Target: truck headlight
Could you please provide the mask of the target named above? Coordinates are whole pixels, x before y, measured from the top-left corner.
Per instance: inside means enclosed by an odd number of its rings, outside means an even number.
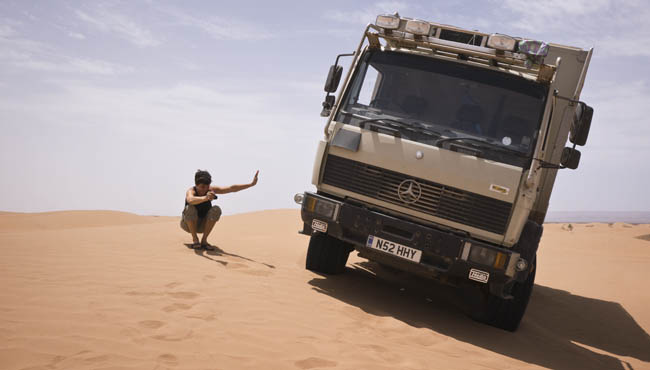
[[[306,210],[324,218],[334,220],[336,212],[338,205],[337,203],[307,195],[303,202],[303,206]]]
[[[316,207],[314,213],[321,216],[331,219],[333,218],[335,210],[336,210],[336,204],[330,202],[322,201],[322,200],[317,202]]]
[[[490,249],[484,248],[474,245],[471,249],[469,257],[470,261],[486,265],[492,265],[496,258],[496,251]]]
[[[491,249],[478,246],[479,245],[472,245],[469,255],[469,260],[473,262],[493,267],[499,269],[503,269],[505,266],[507,258],[507,254]]]

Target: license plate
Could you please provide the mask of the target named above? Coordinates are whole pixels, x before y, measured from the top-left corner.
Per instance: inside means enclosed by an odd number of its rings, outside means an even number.
[[[422,251],[412,248],[387,240],[371,235],[367,239],[367,247],[379,250],[383,252],[388,253],[413,262],[419,263],[421,259]]]

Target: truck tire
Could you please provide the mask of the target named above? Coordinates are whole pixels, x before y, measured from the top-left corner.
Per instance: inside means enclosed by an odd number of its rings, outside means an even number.
[[[543,232],[543,226],[538,224],[534,221],[528,220],[525,224],[518,242],[514,247],[513,250],[520,253],[521,258],[524,258],[528,262],[532,261],[532,260],[536,254]]]
[[[525,312],[533,289],[536,271],[536,259],[534,256],[529,274],[524,282],[515,282],[510,293],[514,298],[506,299],[491,294],[486,291],[474,292],[483,296],[478,300],[473,300],[474,304],[478,303],[477,308],[476,306],[471,309],[471,314],[472,318],[480,322],[499,328],[513,332],[517,330]]]
[[[306,269],[313,271],[332,275],[341,273],[345,271],[345,267],[350,253],[353,247],[347,243],[325,234],[317,232],[311,235],[306,258]]]

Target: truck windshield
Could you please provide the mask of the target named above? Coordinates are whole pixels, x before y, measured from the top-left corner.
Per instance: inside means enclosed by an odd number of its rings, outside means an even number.
[[[363,56],[336,118],[340,122],[356,125],[370,120],[382,125],[382,118],[389,122],[399,121],[400,125],[391,125],[391,128],[400,130],[403,138],[433,145],[437,142],[478,147],[488,158],[523,166],[531,156],[536,141],[547,94],[547,87],[519,76],[469,65],[422,56],[386,51],[370,51]],[[448,140],[439,141],[442,138],[459,138]]]

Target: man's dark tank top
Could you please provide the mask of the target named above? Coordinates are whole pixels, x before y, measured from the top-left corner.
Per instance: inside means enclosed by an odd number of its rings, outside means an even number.
[[[212,206],[211,201],[207,201],[199,204],[193,205],[197,208],[198,216],[201,218],[205,217]],[[194,188],[195,196],[197,192],[196,187],[195,186]],[[189,204],[186,199],[185,202],[185,207]]]

